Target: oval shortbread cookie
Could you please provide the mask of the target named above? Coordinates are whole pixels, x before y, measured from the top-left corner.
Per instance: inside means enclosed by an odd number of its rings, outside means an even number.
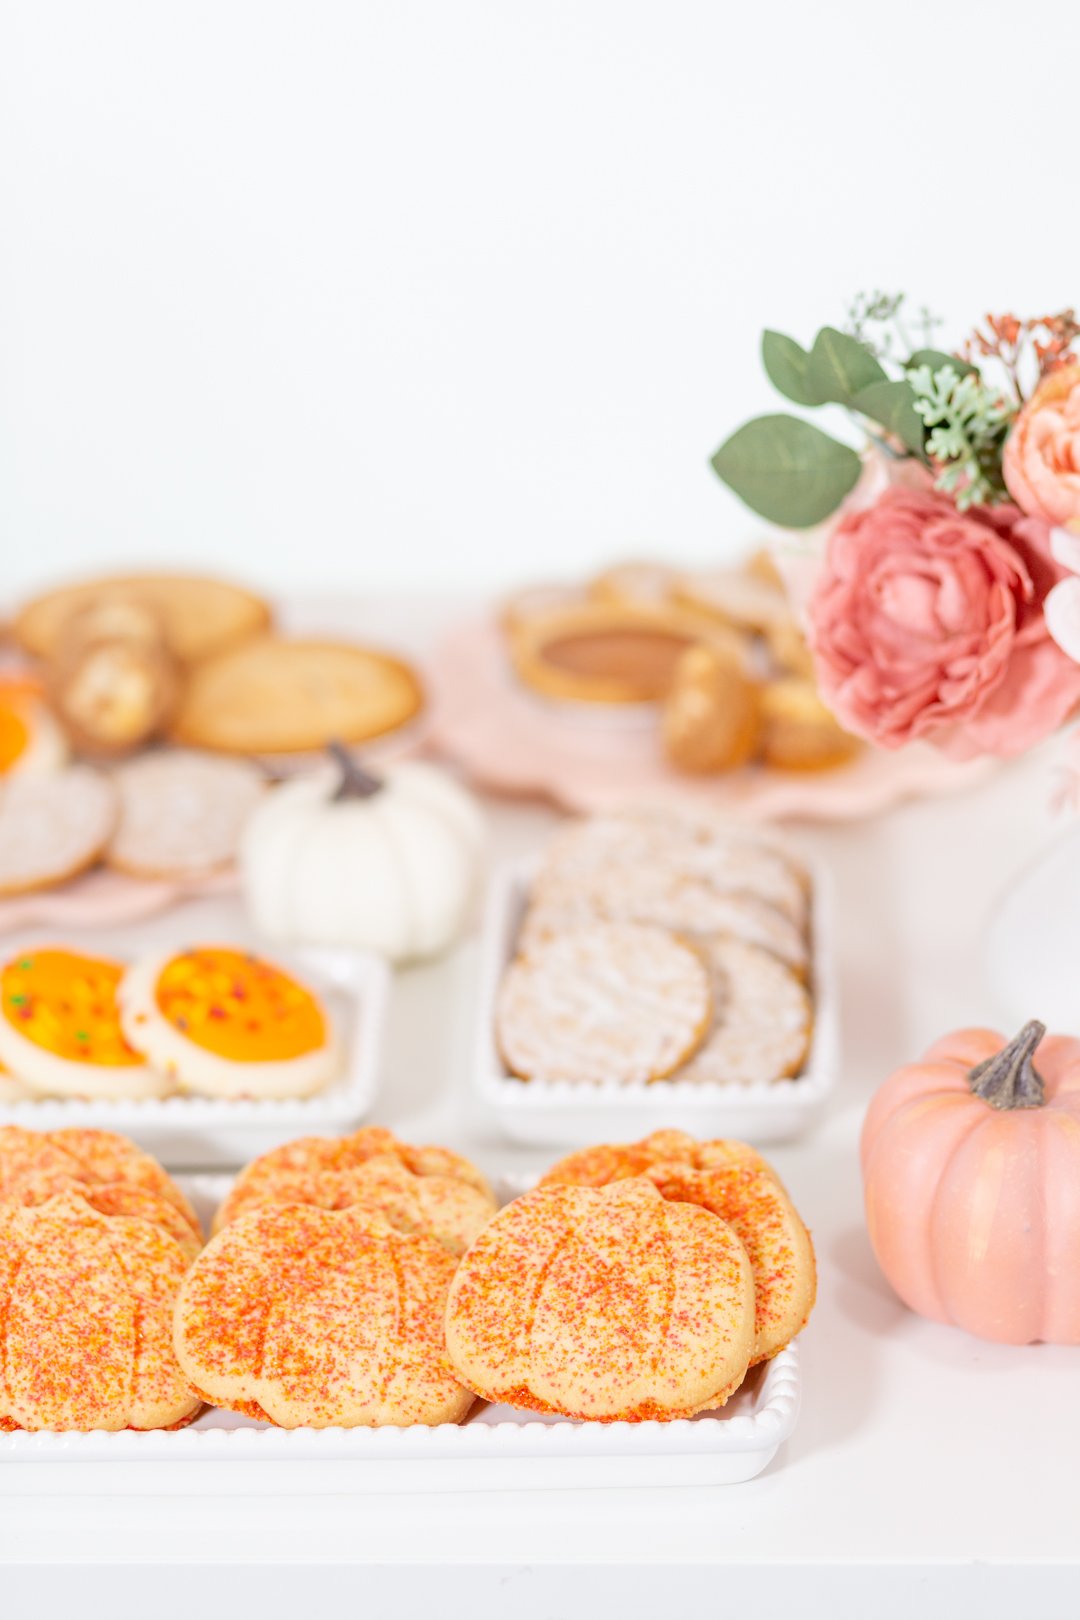
[[[12,775],[0,780],[0,896],[10,896],[49,887],[83,872],[101,856],[114,828],[117,810],[116,796],[110,780],[87,766],[71,766],[46,776]]]
[[[106,851],[107,864],[134,876],[158,879],[184,879],[198,877],[229,864],[235,858],[246,821],[266,791],[263,775],[249,763],[183,750],[149,754],[119,768],[112,774],[119,800],[119,820]]]
[[[809,995],[792,971],[768,951],[738,939],[720,937],[701,943],[711,970],[714,1007],[711,1027],[699,1049],[675,1076],[679,1081],[745,1085],[765,1084],[797,1074],[803,1065],[811,1038],[812,1010]]]
[[[515,960],[504,978],[497,1005],[496,1028],[499,1047],[510,1070],[521,1078],[601,1084],[651,1081],[667,1076],[699,1046],[712,1013],[708,971],[697,950],[661,929],[635,924],[602,923],[558,935]]]
[[[47,659],[54,655],[74,614],[90,607],[98,608],[135,603],[161,619],[171,649],[183,662],[194,662],[267,628],[271,612],[263,601],[246,590],[217,578],[163,574],[102,577],[63,586],[31,601],[19,613],[14,628],[19,644],[34,656]]]

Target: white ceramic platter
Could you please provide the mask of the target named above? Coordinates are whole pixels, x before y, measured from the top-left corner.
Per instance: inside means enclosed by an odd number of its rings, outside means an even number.
[[[716,1083],[680,1083],[677,1078],[652,1083],[575,1085],[569,1082],[522,1082],[509,1074],[495,1042],[495,1010],[500,983],[514,952],[537,861],[529,858],[505,863],[494,872],[487,898],[473,1072],[476,1091],[509,1139],[534,1146],[569,1149],[586,1147],[603,1140],[631,1140],[657,1129],[678,1129],[703,1137],[728,1137],[759,1144],[791,1139],[805,1133],[818,1119],[835,1085],[839,1064],[839,1021],[828,871],[812,866],[811,975],[814,1021],[811,1045],[804,1068],[797,1077],[764,1084],[739,1086]]]
[[[537,1417],[504,1407],[479,1406],[466,1423],[372,1429],[282,1430],[231,1413],[209,1410],[190,1427],[176,1432],[0,1433],[0,1495],[60,1494],[269,1495],[678,1486],[731,1484],[760,1474],[795,1427],[801,1396],[798,1347],[794,1344],[753,1373],[721,1412],[680,1421],[606,1424]],[[232,1178],[220,1176],[178,1177],[205,1222],[228,1190]]]

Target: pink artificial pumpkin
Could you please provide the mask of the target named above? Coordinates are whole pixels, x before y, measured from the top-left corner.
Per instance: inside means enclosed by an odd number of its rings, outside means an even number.
[[[878,1263],[900,1297],[915,1312],[990,1340],[1018,1344],[1036,1341],[1080,1344],[1080,1039],[1045,1035],[1044,1025],[1032,1021],[1009,1043],[992,1031],[972,1029],[953,1032],[932,1045],[921,1061],[901,1068],[884,1083],[870,1105],[862,1131],[861,1154],[869,1235]]]

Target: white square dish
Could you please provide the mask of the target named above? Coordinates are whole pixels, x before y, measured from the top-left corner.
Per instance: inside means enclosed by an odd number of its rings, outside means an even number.
[[[179,1431],[62,1433],[0,1433],[0,1496],[42,1494],[270,1495],[681,1486],[729,1484],[751,1479],[765,1468],[796,1426],[801,1397],[799,1350],[794,1343],[768,1363],[754,1370],[721,1412],[670,1422],[614,1423],[580,1422],[480,1404],[462,1425],[283,1430],[225,1411],[208,1410],[190,1427]],[[178,1180],[206,1224],[232,1182],[227,1176],[180,1176]]]
[[[380,957],[345,951],[274,951],[267,952],[269,958],[293,967],[324,999],[340,1032],[344,1056],[342,1073],[321,1091],[307,1098],[272,1100],[229,1100],[177,1095],[162,1099],[126,1100],[31,1099],[0,1104],[0,1125],[17,1125],[36,1130],[75,1128],[107,1129],[130,1137],[167,1167],[233,1167],[299,1136],[317,1134],[341,1135],[357,1128],[375,1101],[390,973]],[[81,939],[86,949],[113,955],[116,946],[104,932]]]
[[[790,1079],[744,1086],[670,1080],[624,1084],[522,1081],[510,1075],[495,1042],[495,1013],[501,979],[513,955],[538,862],[532,858],[504,863],[493,874],[486,903],[475,1042],[474,1083],[478,1095],[510,1140],[538,1147],[576,1149],[606,1140],[631,1140],[662,1128],[680,1129],[701,1137],[730,1137],[757,1144],[787,1140],[805,1133],[817,1121],[836,1083],[839,1061],[839,1024],[829,881],[825,871],[812,868],[811,975],[814,1019],[810,1049],[800,1075]]]

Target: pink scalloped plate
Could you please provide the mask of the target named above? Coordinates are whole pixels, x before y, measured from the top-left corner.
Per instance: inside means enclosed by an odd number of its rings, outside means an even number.
[[[234,866],[198,879],[180,881],[134,878],[101,866],[60,886],[0,900],[0,935],[29,927],[67,929],[112,927],[142,921],[186,900],[238,892],[240,878]]]
[[[443,639],[432,666],[432,740],[458,763],[478,786],[508,795],[544,797],[576,813],[594,813],[636,801],[700,801],[754,819],[849,820],[873,815],[904,799],[962,791],[980,783],[997,768],[994,760],[953,763],[928,746],[915,745],[894,753],[866,748],[849,765],[818,773],[787,773],[756,766],[699,780],[674,771],[662,759],[655,721],[648,714],[616,715],[547,702],[517,685],[507,663],[501,631],[490,619],[462,622]]]

